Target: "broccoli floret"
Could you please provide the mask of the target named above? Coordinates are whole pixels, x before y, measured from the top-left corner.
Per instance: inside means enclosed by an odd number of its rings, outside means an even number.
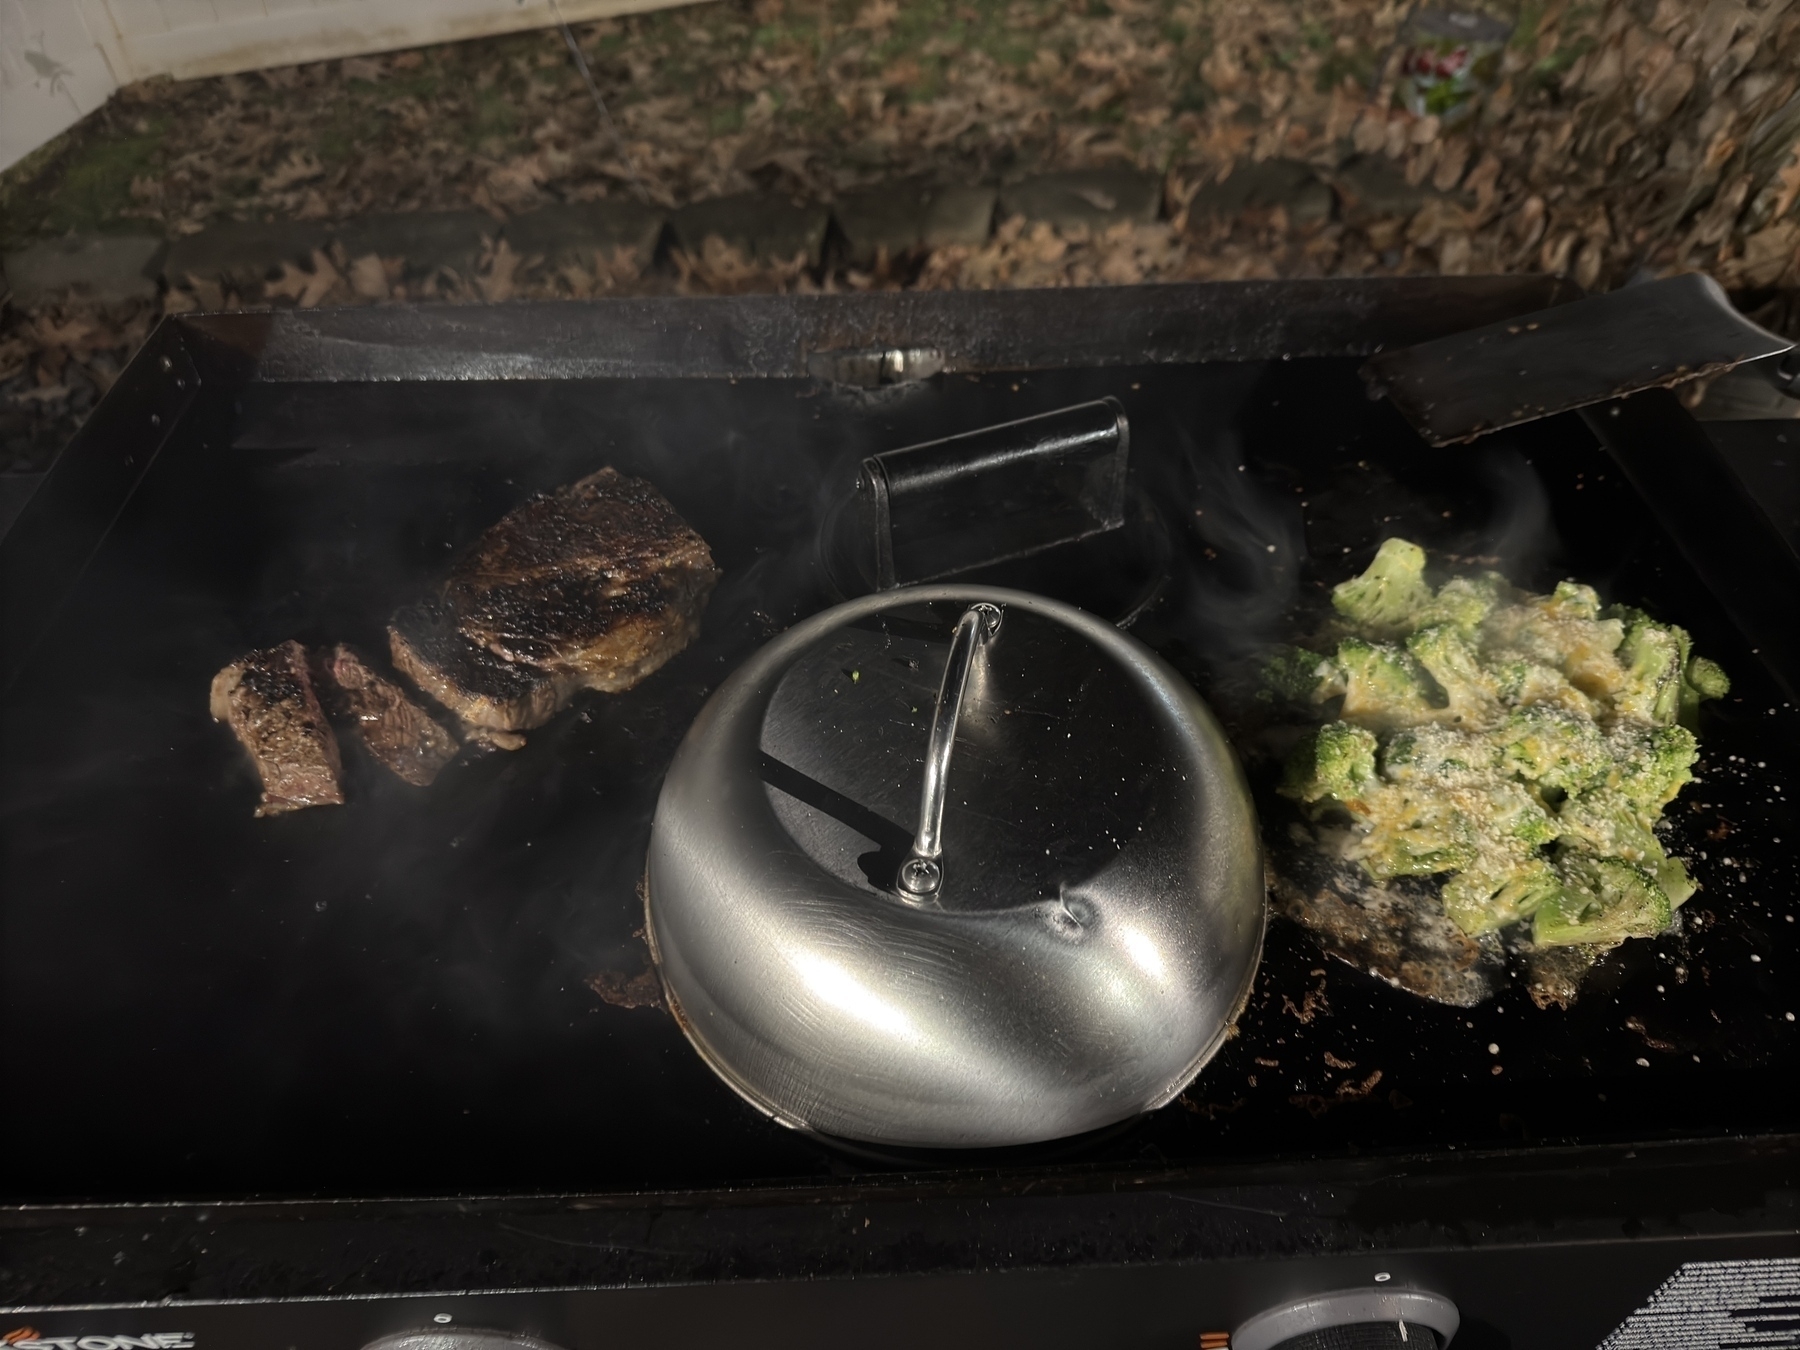
[[[1427,725],[1398,732],[1390,738],[1382,753],[1382,771],[1385,778],[1398,783],[1419,783],[1429,786],[1466,785],[1481,781],[1497,764],[1498,752],[1487,738],[1440,725]]]
[[[1541,705],[1559,708],[1591,720],[1598,710],[1594,700],[1573,686],[1561,671],[1514,652],[1502,649],[1483,658],[1497,697],[1503,705],[1518,707]]]
[[[1562,946],[1583,943],[1613,945],[1629,937],[1656,935],[1667,927],[1672,913],[1671,901],[1652,874],[1623,861],[1572,852],[1559,857],[1556,866],[1564,887],[1560,894],[1545,901],[1534,914],[1533,937],[1540,946]]]
[[[1486,722],[1492,716],[1496,699],[1489,680],[1462,631],[1453,624],[1442,623],[1416,631],[1407,640],[1407,649],[1434,680],[1446,699],[1442,716],[1452,723],[1474,725]]]
[[[1360,630],[1374,637],[1399,636],[1416,625],[1416,616],[1433,601],[1433,593],[1422,577],[1426,554],[1416,545],[1396,537],[1383,542],[1369,567],[1360,575],[1333,588],[1332,604],[1343,617]]]
[[[1532,597],[1498,607],[1483,626],[1484,647],[1501,650],[1559,670],[1574,687],[1591,698],[1610,698],[1625,680],[1625,671],[1615,654],[1624,637],[1625,625],[1619,618],[1597,618],[1597,598],[1591,588],[1564,582],[1551,597]]]
[[[1494,733],[1505,769],[1544,790],[1561,793],[1577,791],[1607,774],[1613,762],[1607,743],[1590,719],[1557,706],[1534,705],[1514,710]]]
[[[1333,659],[1299,647],[1283,646],[1275,649],[1265,662],[1262,673],[1262,693],[1270,698],[1301,703],[1319,702],[1332,695],[1334,684],[1342,684]]]
[[[1452,624],[1467,634],[1473,635],[1500,602],[1505,585],[1503,578],[1493,572],[1477,578],[1457,577],[1446,581],[1437,591],[1432,601],[1423,607],[1416,620],[1419,627],[1442,623]]]
[[[1339,721],[1324,725],[1298,746],[1288,760],[1280,793],[1308,805],[1328,799],[1343,802],[1360,799],[1376,782],[1375,763],[1377,741],[1371,731]]]
[[[1686,871],[1685,866],[1679,859],[1664,857],[1655,862],[1654,869],[1658,886],[1668,898],[1672,908],[1677,908],[1693,895],[1698,888]]]
[[[1485,737],[1437,725],[1397,733],[1384,748],[1382,773],[1392,787],[1369,795],[1360,812],[1369,832],[1359,850],[1371,872],[1379,877],[1428,874],[1469,867],[1492,877],[1489,893],[1559,834],[1554,820],[1521,785],[1495,776],[1498,751]]]
[[[1448,915],[1467,934],[1474,937],[1528,917],[1562,893],[1562,881],[1548,864],[1538,859],[1494,873],[1477,869],[1461,873],[1446,881],[1441,895]]]
[[[1654,816],[1675,797],[1692,778],[1691,768],[1697,757],[1697,742],[1692,732],[1681,726],[1640,727],[1627,724],[1618,728],[1608,737],[1608,747],[1615,760],[1609,782],[1641,812]]]
[[[1560,837],[1561,827],[1557,820],[1524,789],[1515,783],[1502,783],[1494,786],[1488,794],[1491,818],[1497,835],[1531,851]]]
[[[1558,582],[1553,593],[1544,603],[1545,609],[1559,618],[1572,618],[1586,620],[1595,620],[1599,618],[1600,604],[1598,595],[1594,588],[1568,580]]]
[[[1398,646],[1349,638],[1340,643],[1336,659],[1344,680],[1344,699],[1340,712],[1345,719],[1360,721],[1378,729],[1408,726],[1431,720],[1436,710],[1429,696],[1426,674],[1411,655]]]
[[[1729,678],[1719,665],[1707,658],[1696,656],[1689,660],[1685,674],[1686,681],[1693,689],[1699,699],[1715,699],[1724,697],[1729,693],[1731,686]]]
[[[1437,793],[1394,787],[1377,792],[1364,806],[1369,824],[1368,833],[1355,842],[1350,855],[1360,859],[1375,880],[1386,881],[1399,876],[1425,876],[1468,868],[1478,856],[1474,821]]]
[[[1358,855],[1369,873],[1376,881],[1386,882],[1402,876],[1422,877],[1457,871],[1468,866],[1475,856],[1475,850],[1460,835],[1453,822],[1436,821],[1428,826],[1419,824],[1408,830],[1378,831],[1370,835]]]
[[[1584,791],[1568,799],[1558,812],[1557,823],[1564,841],[1576,843],[1594,855],[1622,858],[1630,862],[1652,864],[1665,855],[1652,830],[1654,815],[1649,818],[1623,793],[1613,788],[1601,787]]]
[[[1674,722],[1679,710],[1683,672],[1687,663],[1688,635],[1681,629],[1656,623],[1646,617],[1636,617],[1630,622],[1616,655],[1625,669],[1625,679],[1614,695],[1614,707],[1625,716],[1664,725]]]
[[[1731,686],[1729,678],[1718,664],[1704,657],[1694,656],[1688,661],[1681,686],[1678,716],[1679,723],[1691,730],[1697,729],[1699,704],[1704,700],[1721,698],[1729,693]]]

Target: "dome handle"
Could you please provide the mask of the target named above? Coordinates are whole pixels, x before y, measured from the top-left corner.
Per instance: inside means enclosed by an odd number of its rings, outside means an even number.
[[[957,723],[976,657],[999,633],[1003,611],[996,605],[980,601],[967,609],[956,626],[932,720],[920,800],[919,823],[910,854],[899,870],[898,885],[902,898],[917,903],[927,901],[939,891],[943,881],[942,846],[942,823],[947,791],[947,779]]]

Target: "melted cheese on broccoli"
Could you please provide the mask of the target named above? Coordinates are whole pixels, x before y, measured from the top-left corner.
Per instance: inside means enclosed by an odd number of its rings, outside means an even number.
[[[1518,591],[1497,574],[1427,583],[1424,551],[1406,540],[1388,539],[1364,573],[1334,589],[1334,651],[1283,648],[1266,667],[1270,695],[1335,713],[1292,754],[1280,790],[1315,814],[1349,820],[1347,854],[1379,881],[1404,876],[1443,876],[1442,900],[1451,919],[1473,936],[1529,919],[1539,945],[1608,944],[1661,931],[1694,887],[1679,860],[1668,857],[1655,831],[1664,809],[1689,780],[1697,752],[1693,726],[1699,702],[1726,694],[1730,684],[1716,663],[1692,655],[1689,634],[1628,607],[1603,608],[1593,588],[1566,580],[1547,596]]]

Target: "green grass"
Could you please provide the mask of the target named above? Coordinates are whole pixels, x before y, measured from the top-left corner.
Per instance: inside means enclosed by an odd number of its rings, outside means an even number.
[[[1215,95],[1209,84],[1197,74],[1193,79],[1182,85],[1172,104],[1172,112],[1177,115],[1184,112],[1202,113],[1213,102]]]
[[[1518,50],[1530,50],[1535,48],[1541,23],[1546,6],[1533,0],[1526,0],[1519,9],[1515,25],[1508,44]]]
[[[69,230],[93,230],[118,220],[122,211],[132,204],[130,189],[133,178],[150,173],[157,167],[164,145],[166,122],[159,118],[151,121],[146,131],[112,139],[102,133],[71,146],[65,157],[49,168],[44,181],[34,184],[34,195],[48,187],[47,207],[37,219],[35,232],[59,234]]]
[[[533,71],[530,79],[553,94],[565,91],[577,82],[578,77],[572,65],[566,63],[556,66],[539,68]]]
[[[44,197],[40,182],[69,146],[73,137],[71,132],[64,132],[31,152],[23,159],[0,174],[0,247],[13,248],[28,243],[32,235],[32,227],[41,216]]]
[[[713,63],[702,58],[697,60],[692,54],[682,55],[671,55],[660,64],[658,72],[659,79],[665,88],[693,97],[700,96],[703,86],[713,69]]]
[[[940,97],[945,87],[945,63],[942,57],[923,57],[918,59],[921,72],[919,79],[903,91],[908,103],[917,105],[928,104]]]
[[[410,97],[426,102],[436,98],[443,86],[442,76],[436,71],[422,67],[419,71],[406,73],[398,78],[391,78],[384,86],[382,92],[387,99],[394,100]]]
[[[1375,53],[1360,47],[1351,52],[1332,51],[1319,66],[1315,79],[1317,89],[1321,92],[1328,92],[1348,78],[1365,87],[1373,82],[1376,66]]]
[[[1590,36],[1583,35],[1572,42],[1560,46],[1546,58],[1535,63],[1528,72],[1530,82],[1540,87],[1549,87],[1559,82],[1563,74],[1583,55],[1595,45],[1595,40]]]
[[[1036,45],[1016,32],[1008,17],[1008,5],[990,0],[906,0],[884,40],[876,46],[872,55],[884,61],[915,54],[924,44],[935,38],[954,48],[980,50],[1002,64],[1019,68],[1029,63],[1035,53]]]
[[[751,32],[750,45],[755,48],[768,49],[792,46],[814,46],[819,42],[821,35],[819,26],[813,22],[779,19],[760,25]]]
[[[329,168],[347,163],[363,152],[368,140],[368,119],[363,109],[354,104],[340,101],[332,105],[328,119],[315,130],[313,144],[322,163]]]
[[[478,144],[489,139],[510,140],[518,132],[519,112],[514,98],[509,91],[496,86],[476,91],[473,112],[466,134],[471,144]]]

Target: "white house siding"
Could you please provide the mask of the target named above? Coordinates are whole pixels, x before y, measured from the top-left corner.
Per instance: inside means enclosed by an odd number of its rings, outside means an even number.
[[[85,8],[71,0],[0,0],[0,169],[11,165],[104,103],[118,85],[116,74],[87,23]]]

